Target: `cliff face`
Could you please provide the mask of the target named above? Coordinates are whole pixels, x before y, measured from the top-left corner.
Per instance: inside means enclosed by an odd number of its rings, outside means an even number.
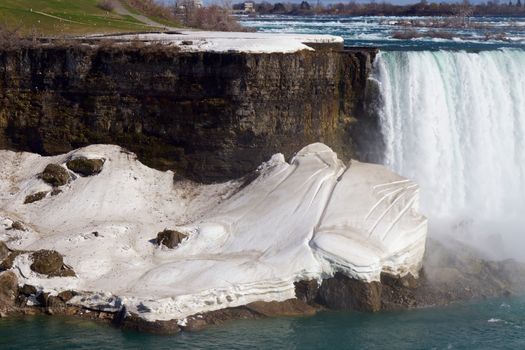
[[[122,47],[54,46],[27,48],[0,52],[0,148],[35,152],[45,155],[54,155],[93,143],[108,143],[121,145],[138,154],[141,161],[158,169],[172,169],[183,175],[204,182],[219,181],[245,175],[276,151],[291,157],[293,152],[310,143],[320,141],[332,147],[345,161],[352,153],[350,131],[352,123],[361,111],[366,81],[375,51],[348,51],[336,46],[317,47],[316,51],[271,54],[183,52],[155,45],[151,47]]]

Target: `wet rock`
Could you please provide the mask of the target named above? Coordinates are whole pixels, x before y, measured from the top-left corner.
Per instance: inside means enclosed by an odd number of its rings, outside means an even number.
[[[67,170],[63,167],[59,165],[55,164],[48,164],[41,175],[42,180],[47,183],[55,187],[63,186],[69,182],[70,176]]]
[[[164,245],[169,248],[172,249],[179,245],[187,236],[187,235],[178,231],[165,229],[164,231],[158,233],[157,236],[156,241],[158,245]]]
[[[18,281],[16,275],[11,271],[7,271],[0,274],[0,312],[7,312],[12,310],[15,304],[18,294]]]
[[[116,320],[116,324],[124,329],[128,329],[143,332],[151,333],[156,334],[167,335],[179,333],[181,330],[178,325],[176,320],[160,321],[149,321],[139,317],[138,315],[132,313],[122,318],[122,315],[114,317],[121,317],[121,319],[117,321]]]
[[[331,309],[342,310],[352,310],[376,312],[381,309],[381,282],[366,282],[348,277],[340,273],[336,273],[334,278],[324,279],[319,289],[319,300],[321,304],[326,306]]]
[[[397,276],[385,273],[381,273],[381,282],[383,285],[387,285],[401,287],[411,289],[417,288],[419,284],[417,279],[410,273],[404,276]]]
[[[273,301],[269,302],[265,302],[261,301],[251,303],[246,305],[246,308],[259,314],[265,317],[290,316],[310,316],[315,314],[317,310],[313,307],[298,299],[289,299],[282,302]]]
[[[34,202],[39,201],[46,197],[46,195],[49,193],[46,191],[40,191],[27,196],[26,197],[24,201],[24,204],[29,204]]]
[[[19,290],[20,294],[22,294],[26,296],[36,295],[37,293],[37,288],[31,285],[25,284]]]
[[[187,317],[185,325],[180,327],[185,331],[193,332],[195,331],[199,331],[211,325],[220,325],[231,320],[252,319],[258,319],[262,317],[262,315],[242,306],[240,307],[227,308],[208,312],[194,315]]]
[[[57,296],[48,296],[47,301],[45,305],[47,314],[54,314],[58,313],[62,314],[66,308],[67,306],[65,302],[60,298]]]
[[[416,306],[415,294],[416,290],[420,282],[411,275],[409,275],[402,277],[390,275],[382,272],[381,277],[382,288],[381,292],[382,310],[392,310],[408,308]]]
[[[85,157],[78,157],[67,162],[66,164],[68,168],[74,172],[83,176],[91,176],[96,175],[101,172],[102,168],[103,168],[104,160],[100,159],[89,159]]]
[[[64,264],[62,255],[56,251],[50,250],[40,250],[33,253],[32,254],[33,263],[31,264],[30,268],[35,272],[46,275],[50,277],[68,277],[75,276],[74,271],[69,267]]]
[[[295,294],[298,299],[308,304],[312,304],[315,302],[318,292],[319,286],[317,280],[302,280],[294,283],[295,289]]]
[[[3,241],[0,241],[0,262],[1,262],[10,254],[10,250],[7,246]]]
[[[38,294],[36,298],[37,302],[42,306],[44,307],[47,305],[49,296],[49,293],[41,292],[43,293]]]

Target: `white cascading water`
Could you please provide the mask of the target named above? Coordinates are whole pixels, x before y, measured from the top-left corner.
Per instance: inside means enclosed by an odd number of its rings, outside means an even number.
[[[381,131],[385,146],[382,162],[402,175],[416,180],[421,186],[421,209],[431,220],[431,230],[452,233],[468,241],[475,241],[488,250],[497,251],[506,256],[523,258],[522,248],[525,241],[525,50],[501,50],[476,53],[448,51],[380,52],[375,64],[375,78],[379,83],[382,102],[381,117]]]

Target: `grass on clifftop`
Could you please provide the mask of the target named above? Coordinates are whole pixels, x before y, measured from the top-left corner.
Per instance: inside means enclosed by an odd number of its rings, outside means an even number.
[[[115,12],[108,12],[96,6],[99,0],[0,0],[0,23],[12,29],[16,29],[23,34],[34,33],[48,35],[68,35],[83,34],[158,30],[159,28],[147,25],[130,15],[122,15]]]

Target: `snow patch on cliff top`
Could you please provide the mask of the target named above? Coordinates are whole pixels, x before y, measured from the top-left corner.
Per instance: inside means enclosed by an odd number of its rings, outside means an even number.
[[[242,305],[255,301],[281,301],[295,297],[294,281],[327,278],[340,271],[352,277],[366,281],[378,280],[382,271],[403,275],[410,272],[417,276],[423,255],[426,236],[426,219],[417,212],[418,186],[380,166],[353,161],[347,168],[332,150],[323,144],[314,144],[304,148],[288,163],[281,154],[275,155],[258,169],[258,177],[245,187],[239,180],[208,186],[183,181],[174,182],[172,171],[162,172],[149,168],[139,162],[134,155],[116,146],[94,145],[61,156],[43,157],[34,154],[0,151],[0,221],[7,223],[0,226],[0,240],[6,241],[10,248],[27,250],[52,249],[59,251],[77,274],[76,278],[47,278],[30,271],[27,254],[16,257],[14,270],[19,274],[20,282],[39,286],[52,293],[73,289],[83,292],[71,302],[100,309],[117,311],[123,305],[149,320],[182,319],[195,313]],[[73,181],[62,187],[63,192],[31,204],[23,204],[25,196],[35,192],[52,189],[37,177],[48,163],[62,164],[73,157],[94,155],[106,159],[101,174],[88,177],[74,176]],[[168,228],[187,233],[188,238],[173,250],[152,242],[158,232]],[[8,223],[15,219],[24,222],[28,231],[7,230]]]
[[[183,30],[175,33],[148,33],[123,35],[103,36],[107,39],[124,40],[136,40],[176,45],[183,51],[229,52],[264,53],[289,53],[304,50],[313,50],[308,44],[318,43],[332,44],[343,43],[343,38],[338,36],[329,35],[265,33],[239,32],[223,32]]]

